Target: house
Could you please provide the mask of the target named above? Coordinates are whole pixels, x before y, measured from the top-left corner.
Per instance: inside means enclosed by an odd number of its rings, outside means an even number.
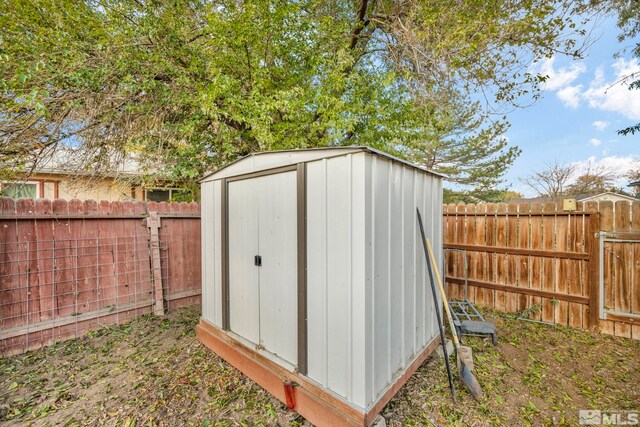
[[[640,180],[637,181],[631,182],[631,183],[627,185],[632,188],[632,192],[636,195],[637,198],[640,198]]]
[[[570,195],[558,197],[545,197],[545,196],[530,198],[521,198],[513,199],[508,202],[513,203],[561,203],[565,199],[574,199],[578,202],[599,202],[610,201],[614,203],[614,204],[619,201],[627,201],[630,203],[639,201],[638,199],[628,195],[607,191],[596,194],[586,194]]]
[[[638,199],[629,195],[611,192],[603,192],[598,194],[592,195],[579,195],[575,197],[576,201],[583,202],[588,202],[593,201],[597,202],[610,201],[614,203],[614,204],[619,201],[627,201],[630,203],[639,201]]]
[[[11,182],[0,182],[0,196],[15,198],[30,198],[67,199],[119,201],[165,201],[188,198],[179,186],[169,184],[149,187],[138,185],[142,172],[139,164],[134,155],[107,172],[82,171],[73,160],[80,155],[77,149],[66,148],[57,150],[42,161],[36,167],[28,176],[22,176]]]

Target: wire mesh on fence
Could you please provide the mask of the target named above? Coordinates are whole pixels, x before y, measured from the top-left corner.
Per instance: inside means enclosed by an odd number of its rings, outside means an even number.
[[[54,343],[61,340],[83,336],[87,331],[110,325],[117,325],[142,314],[152,312],[157,284],[166,289],[169,269],[169,241],[160,242],[160,278],[152,266],[153,248],[145,232],[126,236],[102,236],[48,240],[0,241],[0,355],[15,354]]]

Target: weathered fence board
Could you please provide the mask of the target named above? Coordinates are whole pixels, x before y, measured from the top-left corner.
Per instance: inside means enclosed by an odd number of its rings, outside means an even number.
[[[596,330],[615,335],[640,339],[640,203],[616,202],[578,204],[578,211],[564,212],[557,203],[455,205],[445,205],[443,223],[445,248],[465,250],[469,267],[469,299],[476,304],[508,312],[526,312],[530,319]],[[446,255],[447,289],[453,299],[463,298],[463,256],[458,251]],[[603,279],[603,304],[604,315],[600,317],[600,274],[602,269]],[[600,266],[600,235],[608,237],[603,246],[602,261]]]
[[[19,353],[65,339],[81,336],[90,330],[109,325],[122,323],[142,314],[174,308],[197,303],[200,297],[200,245],[199,204],[178,203],[102,202],[73,200],[21,199],[16,201],[0,197],[0,355]],[[155,305],[149,229],[145,220],[150,212],[157,216],[160,223],[158,242],[158,282],[160,286],[160,303]]]

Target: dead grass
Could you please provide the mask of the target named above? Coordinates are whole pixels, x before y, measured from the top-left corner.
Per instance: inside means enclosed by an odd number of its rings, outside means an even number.
[[[0,423],[8,425],[48,425],[169,426],[302,425],[306,422],[195,340],[193,329],[198,319],[198,307],[176,311],[163,319],[146,316],[120,327],[103,329],[83,338],[19,356],[0,359]],[[553,327],[517,321],[510,316],[491,312],[486,314],[498,323],[501,344],[494,348],[488,340],[473,338],[467,341],[474,349],[477,376],[488,397],[482,404],[476,403],[457,382],[459,401],[456,406],[451,400],[442,360],[437,359],[426,362],[382,412],[389,425],[577,425],[577,410],[584,408],[640,410],[640,342],[561,327]]]

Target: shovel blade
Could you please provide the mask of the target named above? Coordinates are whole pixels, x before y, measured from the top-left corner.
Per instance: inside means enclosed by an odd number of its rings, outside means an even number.
[[[477,380],[473,374],[469,369],[463,361],[460,367],[459,375],[461,380],[467,389],[478,402],[485,396]]]

